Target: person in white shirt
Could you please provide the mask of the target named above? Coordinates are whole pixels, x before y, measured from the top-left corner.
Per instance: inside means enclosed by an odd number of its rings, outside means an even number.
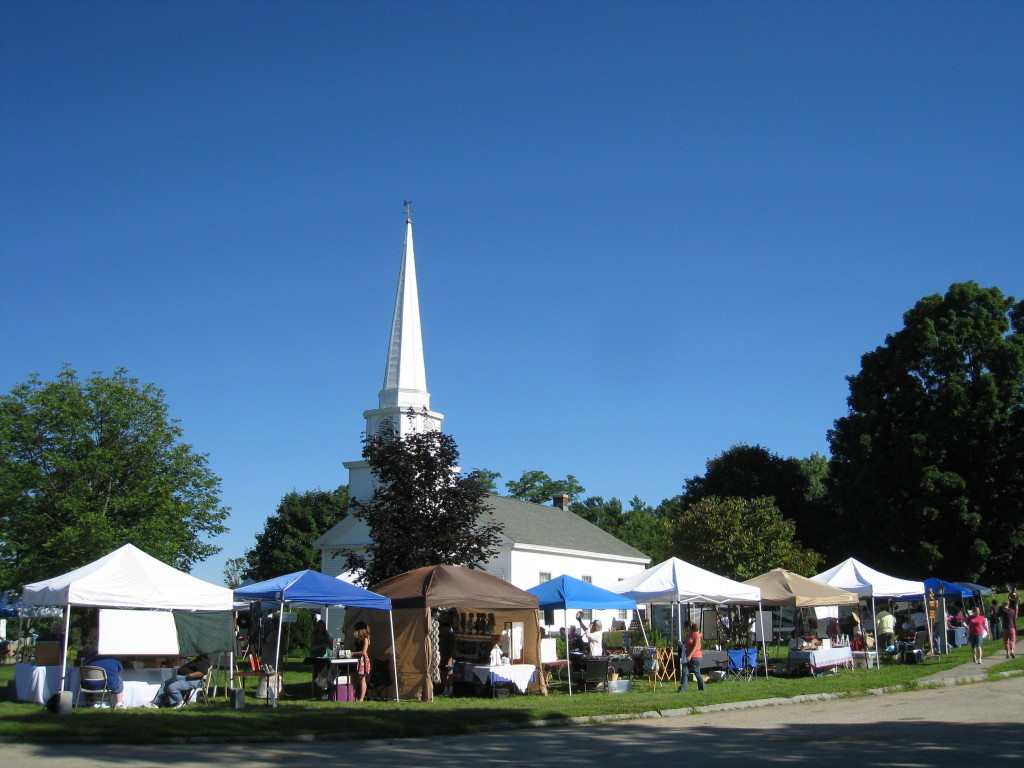
[[[592,621],[588,630],[584,631],[582,636],[584,641],[589,644],[589,654],[592,658],[601,657],[603,654],[603,636],[602,625],[599,620]]]

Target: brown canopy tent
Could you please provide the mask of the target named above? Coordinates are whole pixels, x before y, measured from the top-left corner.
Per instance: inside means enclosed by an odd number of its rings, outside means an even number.
[[[857,594],[816,581],[781,568],[776,568],[743,583],[761,588],[761,605],[769,606],[818,607],[857,604],[859,599]]]
[[[537,597],[485,572],[456,566],[438,565],[412,570],[373,585],[371,591],[390,598],[392,602],[400,698],[432,701],[431,666],[434,654],[431,642],[431,608],[450,608],[469,613],[484,611],[494,614],[495,632],[500,632],[507,622],[518,622],[523,624],[523,663],[540,667],[540,616]],[[387,613],[361,609],[348,611],[346,615],[346,634],[350,634],[356,621],[364,621],[371,629],[371,655],[374,659],[391,658],[391,649],[388,643]],[[538,672],[536,685],[539,692],[547,694],[542,677]]]

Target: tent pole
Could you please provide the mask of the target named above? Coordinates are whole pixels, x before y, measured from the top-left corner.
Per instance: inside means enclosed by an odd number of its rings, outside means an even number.
[[[765,637],[763,622],[763,612],[762,601],[758,600],[758,609],[755,626],[758,629],[761,640],[762,652],[764,662],[765,674],[767,680],[769,673],[769,668],[767,654],[767,647]]]
[[[570,697],[572,694],[572,686],[571,679],[572,675],[571,662],[571,651],[569,643],[569,635],[568,630],[569,626],[568,621],[568,606],[566,605],[563,609],[563,617],[566,634],[565,640],[566,648],[567,672],[568,692]]]
[[[872,584],[870,591],[873,624],[871,633],[875,641],[875,650],[877,661],[877,667],[880,672],[881,664],[881,650],[879,647],[879,643],[877,625],[877,613],[874,593]],[[870,663],[870,657],[871,649],[867,648],[867,644],[865,643],[866,662]]]
[[[62,654],[61,681],[60,690],[63,691],[65,687],[68,650],[70,621],[70,601],[65,608],[65,622]]]
[[[280,603],[278,622],[277,641],[275,660],[275,666],[271,677],[267,679],[268,685],[268,696],[274,703],[275,707],[279,698],[276,681],[272,678],[276,675],[278,680],[283,681],[282,673],[280,667],[281,639],[283,628],[283,616],[284,600],[282,596]]]
[[[389,626],[391,637],[392,661],[392,667],[395,690],[395,697],[396,703],[399,703],[399,688],[397,668],[397,659],[395,645],[395,640],[393,622],[393,608],[389,608],[388,612],[389,618]]]

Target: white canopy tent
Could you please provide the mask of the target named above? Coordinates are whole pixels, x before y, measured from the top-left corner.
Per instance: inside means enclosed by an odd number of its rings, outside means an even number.
[[[57,577],[23,586],[22,601],[25,605],[64,607],[65,624],[62,660],[62,691],[66,672],[71,606],[197,611],[232,611],[232,590],[214,585],[182,572],[156,559],[131,544],[126,545],[93,562]]]
[[[885,574],[866,565],[851,557],[834,567],[812,577],[815,581],[855,593],[861,598],[866,598],[871,601],[872,619],[872,635],[875,640],[876,652],[878,649],[877,626],[877,615],[874,602],[875,598],[910,598],[922,595],[925,591],[923,582],[902,579]]]
[[[761,591],[759,587],[732,580],[673,557],[640,573],[611,585],[606,585],[605,589],[644,604],[706,604],[721,605],[726,604],[757,605],[761,617]],[[764,628],[758,627],[766,673],[767,671],[767,653]],[[681,624],[681,610],[677,614],[677,621]],[[679,638],[683,637],[680,625]]]

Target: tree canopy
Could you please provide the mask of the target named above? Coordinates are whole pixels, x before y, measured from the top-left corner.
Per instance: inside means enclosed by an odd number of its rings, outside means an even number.
[[[209,470],[207,457],[181,441],[183,433],[176,420],[170,419],[162,390],[131,377],[120,367],[107,377],[98,372],[82,381],[71,367],[64,366],[53,381],[42,381],[36,373],[0,397],[0,587],[7,589],[55,576],[83,565],[129,542],[159,559],[185,571],[221,549],[201,539],[224,533],[229,508],[219,506],[220,479]]]
[[[692,504],[675,506],[669,518],[673,551],[676,556],[715,573],[737,580],[745,580],[779,567],[807,576],[814,574],[823,562],[818,552],[803,548],[795,538],[795,525],[783,516],[771,498],[763,497],[752,499],[733,497],[722,499],[714,495]]]
[[[899,574],[932,575],[969,581],[1007,579],[1019,575],[1024,546],[1024,302],[1019,303],[996,288],[982,288],[973,282],[953,284],[945,294],[926,296],[904,315],[904,328],[886,337],[885,344],[862,356],[860,372],[849,378],[848,414],[836,421],[829,435],[832,451],[830,473],[833,496],[843,517],[838,524],[853,534],[857,553],[876,566]]]
[[[655,563],[667,558],[669,554],[668,527],[663,516],[636,496],[631,499],[629,510],[624,510],[620,499],[613,497],[606,501],[603,497],[591,496],[582,501],[570,503],[570,511],[594,524],[626,543],[651,557]]]
[[[282,498],[275,513],[268,517],[261,532],[257,534],[254,546],[245,552],[244,576],[257,582],[306,569],[321,570],[321,553],[313,544],[318,538],[346,516],[348,505],[347,487],[342,486],[333,491],[314,490],[303,492],[291,491]]]
[[[523,472],[519,480],[508,481],[505,485],[510,497],[538,504],[549,504],[557,493],[567,493],[571,502],[575,502],[586,492],[574,476],[570,474],[563,480],[554,480],[545,472],[538,470],[529,470]]]
[[[737,444],[706,462],[706,474],[689,478],[684,482],[684,492],[675,505],[684,507],[713,496],[721,498],[738,497],[748,499],[770,497],[783,515],[794,523],[797,537],[808,546],[827,553],[836,542],[829,521],[828,495],[824,483],[828,470],[827,459],[819,453],[806,459],[784,458],[759,445]]]
[[[368,523],[371,542],[365,551],[347,550],[342,552],[349,570],[362,571],[361,583],[368,585],[419,567],[442,564],[476,567],[494,556],[501,531],[501,525],[487,519],[492,513],[486,503],[486,492],[474,473],[460,477],[457,472],[459,454],[454,438],[440,432],[433,431],[401,437],[395,435],[371,435],[364,440],[363,457],[371,467],[379,486],[368,501],[350,501],[350,514]]]

